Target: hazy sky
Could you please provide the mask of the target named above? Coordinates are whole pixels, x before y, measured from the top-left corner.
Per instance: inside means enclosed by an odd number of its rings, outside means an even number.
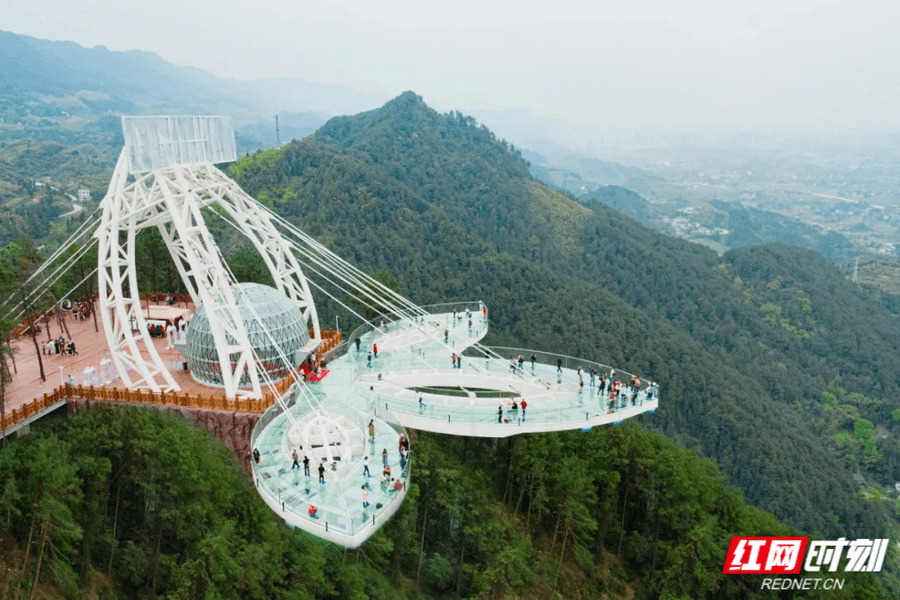
[[[687,126],[723,123],[736,126],[793,124],[829,128],[900,126],[900,0],[756,0],[738,3],[720,0],[534,1],[457,0],[449,3],[401,0],[372,1],[308,0],[158,0],[140,3],[124,0],[3,0],[0,28],[43,38],[74,41],[86,46],[103,45],[113,50],[145,49],[177,64],[202,67],[218,75],[240,78],[291,77],[348,85],[386,99],[410,88],[439,110],[524,109],[543,116],[626,126],[633,124]]]

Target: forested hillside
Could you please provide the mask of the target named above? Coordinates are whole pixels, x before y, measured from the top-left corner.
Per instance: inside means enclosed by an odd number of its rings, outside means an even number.
[[[524,436],[507,441],[419,435],[413,439],[415,476],[400,512],[358,551],[347,551],[301,532],[290,532],[259,498],[241,467],[221,444],[179,418],[154,409],[127,407],[96,407],[62,421],[43,420],[36,431],[0,449],[0,599],[24,597],[306,599],[353,598],[608,598],[775,598],[778,592],[760,590],[760,576],[723,575],[722,568],[732,534],[789,535],[798,533],[764,512],[747,506],[711,462],[635,425],[604,428],[591,432]],[[853,600],[885,597],[872,574],[849,574],[843,591],[820,596]]]
[[[657,380],[664,394],[659,412],[642,422],[715,459],[748,500],[809,533],[826,537],[883,536],[895,509],[863,499],[863,486],[883,490],[897,471],[897,353],[892,350],[900,336],[900,326],[874,296],[848,284],[839,272],[809,252],[778,246],[730,252],[721,258],[706,248],[658,234],[598,203],[585,207],[532,181],[519,153],[464,116],[431,111],[416,94],[406,93],[377,111],[330,121],[312,139],[238,162],[232,171],[247,191],[272,205],[366,271],[390,270],[417,303],[465,297],[482,298],[492,309],[493,342],[556,351],[610,363]],[[829,385],[869,400],[829,402]],[[856,443],[877,450],[866,463],[850,448]]]

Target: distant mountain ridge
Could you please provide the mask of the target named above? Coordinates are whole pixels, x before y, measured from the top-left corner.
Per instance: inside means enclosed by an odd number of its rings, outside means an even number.
[[[48,134],[55,127],[63,129],[83,124],[82,119],[95,120],[107,114],[225,114],[233,116],[237,127],[263,119],[274,122],[276,112],[305,112],[331,115],[362,110],[378,104],[378,100],[348,87],[287,78],[244,81],[217,77],[204,69],[177,66],[148,51],[111,51],[104,47],[85,48],[73,42],[44,40],[0,30],[0,95],[6,102],[0,103],[0,137],[40,137],[42,132]]]
[[[115,53],[102,46],[88,49],[73,42],[54,42],[0,31],[0,60],[7,75],[0,84],[0,94],[15,101],[35,102],[42,96],[45,104],[56,103],[62,112],[89,114],[105,110],[124,112],[169,111],[179,107],[182,113],[227,111],[244,114],[252,110],[249,103],[220,84],[213,75],[200,69],[184,69],[167,62],[154,53],[136,50]],[[101,105],[92,96],[106,100]],[[71,96],[80,100],[72,103]]]
[[[96,200],[104,195],[114,163],[123,145],[120,115],[173,114],[225,114],[233,117],[238,153],[244,154],[310,135],[332,115],[363,110],[381,102],[347,87],[286,78],[245,81],[220,78],[203,69],[173,65],[152,52],[136,50],[120,52],[101,47],[85,48],[74,42],[44,40],[0,30],[0,241],[8,241],[22,233],[42,238],[50,232],[50,221],[31,222],[36,197],[32,182],[41,180],[74,195],[82,186],[90,190]],[[59,214],[70,210],[62,194],[55,201]],[[280,118],[277,132],[275,114]]]

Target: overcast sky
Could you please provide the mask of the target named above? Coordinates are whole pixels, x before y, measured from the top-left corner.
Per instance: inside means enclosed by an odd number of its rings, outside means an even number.
[[[219,75],[239,78],[290,77],[347,85],[386,99],[411,88],[438,110],[525,109],[538,115],[604,124],[690,127],[701,124],[737,126],[793,124],[833,129],[900,127],[900,0],[758,0],[737,3],[726,0],[530,1],[458,0],[446,3],[403,0],[368,1],[314,0],[162,0],[140,3],[124,0],[4,0],[0,28],[41,38],[74,41],[86,46],[102,45],[114,50],[140,49],[152,51],[177,64],[201,67]]]

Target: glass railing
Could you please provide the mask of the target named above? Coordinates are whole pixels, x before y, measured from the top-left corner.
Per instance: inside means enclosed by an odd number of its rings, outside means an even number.
[[[521,367],[511,368],[510,360],[503,358],[485,358],[482,349],[471,348],[462,353],[466,357],[460,374],[483,374],[514,375],[517,380],[548,389],[552,385],[568,385],[571,396],[562,409],[557,401],[551,409],[543,410],[539,401],[530,400],[529,414],[537,422],[561,422],[589,418],[603,408],[607,414],[647,403],[647,383],[643,383],[641,390],[623,387],[622,393],[611,401],[606,393],[602,407],[599,395],[600,374],[613,372],[613,367],[592,361],[527,349],[502,347],[488,349],[497,354],[517,357],[521,354],[526,360]],[[408,398],[385,397],[376,392],[376,404],[398,412],[455,422],[459,421],[488,423],[497,420],[497,404],[487,408],[490,400],[508,400],[512,392],[505,390],[470,390],[449,388],[438,393],[434,388],[417,384],[408,386],[412,393]],[[416,357],[415,361],[402,357],[383,356],[369,369],[365,357],[352,357],[347,363],[352,370],[351,379],[361,374],[398,373],[426,368],[439,372],[451,367],[448,351],[447,358],[426,354]],[[446,406],[447,397],[472,399],[468,406]],[[626,384],[630,383],[632,374],[624,371],[616,371],[615,378]],[[579,389],[575,375],[578,366],[582,366],[584,386]],[[591,367],[599,373],[591,387],[590,379]],[[419,408],[418,395],[421,390],[425,407]],[[558,372],[558,358],[562,359],[562,373]],[[659,393],[655,387],[653,397],[658,399]],[[536,357],[533,366],[530,360],[532,354]],[[509,386],[515,388],[515,380]]]
[[[389,326],[396,321],[404,321],[416,319],[420,319],[421,315],[414,315],[405,311],[392,311],[379,314],[368,323],[364,323],[353,330],[346,338],[346,342],[339,345],[329,353],[335,357],[340,356],[332,354],[338,348],[345,345],[344,354],[348,348],[355,347],[355,340],[379,326],[382,320]],[[484,305],[481,301],[443,303],[426,305],[418,307],[427,314],[451,314],[455,307],[459,314],[465,315],[467,309],[471,311],[474,316],[481,316]]]
[[[604,415],[611,415],[632,408],[641,408],[651,400],[645,391],[621,394],[611,400],[608,394],[602,394],[586,387],[581,393],[573,392],[563,405],[557,400],[550,406],[542,405],[542,398],[514,395],[518,409],[511,409],[511,391],[497,391],[495,398],[481,397],[472,399],[469,405],[447,404],[444,397],[431,394],[422,394],[423,406],[418,405],[418,397],[406,400],[392,397],[388,399],[380,396],[378,407],[398,413],[416,416],[448,423],[512,424],[541,423],[567,423],[588,422]],[[528,404],[524,411],[520,406],[523,396]],[[654,393],[653,400],[659,399]],[[559,398],[559,394],[555,394],[554,399]]]
[[[578,367],[582,367],[585,381],[589,381],[591,368],[595,369],[598,374],[604,373],[608,375],[613,371],[615,379],[627,383],[636,375],[617,369],[611,366],[581,358],[529,349],[510,347],[492,347],[485,347],[501,357],[509,356],[514,357],[523,356],[525,360],[519,373],[529,374],[537,370],[537,365],[543,365],[558,368],[561,359],[561,368],[577,371]],[[472,358],[484,358],[484,353],[477,348],[469,348],[463,352],[464,356]],[[535,369],[532,368],[531,356],[535,357]],[[649,385],[649,380],[643,380],[642,387]],[[507,359],[506,364],[508,369],[510,364]]]
[[[401,398],[374,393],[374,402],[380,408],[447,422],[486,423],[511,423],[534,422],[553,423],[586,421],[634,407],[643,407],[649,400],[647,392],[650,382],[645,380],[639,390],[622,386],[622,393],[610,400],[608,390],[601,399],[599,389],[600,375],[615,372],[614,378],[625,384],[631,383],[634,375],[605,364],[580,358],[522,348],[504,347],[469,347],[460,353],[464,359],[461,374],[479,374],[515,375],[515,380],[508,382],[509,389],[517,388],[516,381],[544,388],[551,397],[545,405],[539,392],[525,392],[528,405],[524,419],[521,409],[511,412],[508,407],[511,391],[486,389],[466,390],[464,385],[438,391],[434,386],[422,385],[421,381],[408,386],[410,394]],[[406,371],[429,369],[444,373],[451,367],[452,349],[441,350],[432,346],[427,349],[414,347],[409,353],[381,353],[369,368],[365,352],[351,356],[340,364],[350,369],[349,380],[355,380],[359,375],[400,374]],[[466,306],[464,302],[425,306],[433,311],[444,311]],[[354,330],[349,338],[372,331],[371,325],[366,324]],[[512,366],[508,357],[525,358],[523,365]],[[576,375],[578,367],[582,368],[583,387],[579,388]],[[598,373],[591,387],[590,371],[592,367]],[[653,401],[659,398],[658,389],[654,386]],[[417,402],[420,390],[423,398],[423,407]],[[503,405],[502,414],[497,410]],[[473,389],[479,384],[472,382]],[[341,350],[346,353],[349,346]]]
[[[391,312],[378,315],[368,323],[364,323],[354,329],[344,341],[326,354],[325,359],[330,362],[349,354],[356,352],[356,340],[368,334],[381,334],[380,324],[383,319],[389,332],[396,328],[411,329],[415,327],[412,321],[418,325],[426,325],[425,318],[419,315],[411,315],[406,312]],[[464,318],[466,307],[473,309],[473,327],[463,339],[469,338],[477,339],[487,330],[487,323],[481,316],[481,308],[485,305],[480,301],[433,304],[419,307],[428,314],[449,316],[455,307]],[[429,346],[433,343],[430,338],[424,345],[414,343],[396,358],[401,358],[400,363],[409,365],[409,368],[420,368],[427,365],[418,360],[424,352],[424,346]],[[449,319],[446,323],[438,323],[448,328],[448,343],[453,345],[458,337],[456,327],[467,327],[467,323],[452,324]],[[385,365],[384,358],[398,352],[387,351],[379,354],[378,363],[373,363],[373,368]],[[367,357],[368,349],[361,346],[358,357],[353,366],[359,368],[359,361]],[[377,323],[378,327],[371,325]]]

